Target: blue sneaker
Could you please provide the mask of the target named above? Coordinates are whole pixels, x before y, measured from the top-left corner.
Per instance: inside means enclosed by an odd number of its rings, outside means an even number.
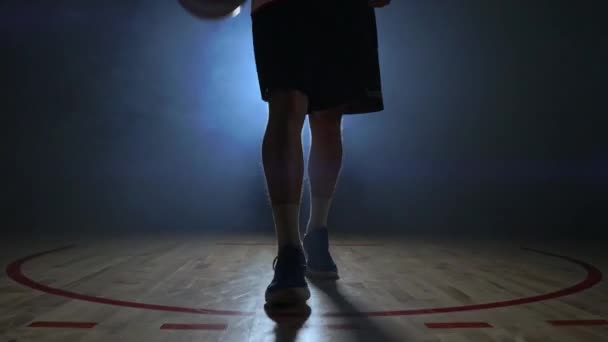
[[[295,246],[287,245],[280,249],[278,255],[273,262],[274,276],[272,281],[266,290],[265,297],[267,303],[271,305],[280,304],[295,304],[304,302],[310,298],[310,292],[305,278],[306,260],[304,254],[301,249]]]
[[[335,279],[339,279],[337,267],[329,251],[329,244],[328,231],[326,227],[313,230],[306,234],[303,241],[303,245],[307,260],[306,271],[306,276],[313,278]]]

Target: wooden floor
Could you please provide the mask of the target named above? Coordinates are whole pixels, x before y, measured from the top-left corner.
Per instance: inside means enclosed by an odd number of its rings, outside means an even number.
[[[336,282],[311,283],[312,298],[305,307],[266,310],[263,304],[263,292],[272,276],[272,263],[276,250],[271,236],[199,236],[191,235],[77,239],[32,241],[26,244],[16,244],[0,252],[0,260],[7,270],[0,278],[0,341],[62,341],[235,341],[519,341],[608,341],[608,286],[602,279],[602,273],[608,272],[608,258],[600,246],[570,246],[548,243],[521,244],[513,242],[378,238],[334,236],[332,249],[343,278]]]

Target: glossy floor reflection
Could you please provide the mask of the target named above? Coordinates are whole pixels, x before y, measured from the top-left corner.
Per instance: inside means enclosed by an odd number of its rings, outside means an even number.
[[[276,248],[270,235],[205,235],[114,237],[85,237],[17,242],[1,251],[0,258],[7,272],[0,278],[0,335],[3,341],[175,341],[222,342],[263,341],[275,342],[362,341],[604,341],[608,336],[608,288],[602,277],[608,268],[608,257],[600,244],[586,243],[573,244],[537,241],[470,241],[464,240],[353,236],[337,235],[332,237],[332,249],[342,277],[336,281],[309,281],[312,296],[306,305],[294,307],[269,307],[264,305],[263,293],[272,276],[272,263]]]

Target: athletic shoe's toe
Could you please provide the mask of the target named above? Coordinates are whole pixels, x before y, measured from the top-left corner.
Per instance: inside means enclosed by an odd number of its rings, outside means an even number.
[[[304,302],[310,298],[310,292],[305,279],[305,267],[306,269],[305,257],[301,249],[295,246],[285,246],[279,251],[279,255],[275,259],[275,264],[273,265],[275,273],[272,281],[266,290],[265,297],[267,303],[272,305],[277,304],[294,304]]]
[[[306,275],[309,277],[329,279],[339,279],[337,267],[329,251],[329,244],[328,231],[326,227],[313,230],[306,234],[304,238],[303,244],[306,255]]]

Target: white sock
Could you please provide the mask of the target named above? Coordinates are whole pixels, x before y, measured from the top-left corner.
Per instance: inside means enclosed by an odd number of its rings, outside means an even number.
[[[273,205],[273,216],[275,224],[275,229],[278,242],[279,248],[287,244],[292,244],[295,246],[300,247],[301,244],[299,232],[299,222],[300,204],[282,204],[280,205]]]
[[[328,216],[332,201],[332,198],[311,197],[311,211],[307,227],[307,233],[309,231],[327,226]]]

